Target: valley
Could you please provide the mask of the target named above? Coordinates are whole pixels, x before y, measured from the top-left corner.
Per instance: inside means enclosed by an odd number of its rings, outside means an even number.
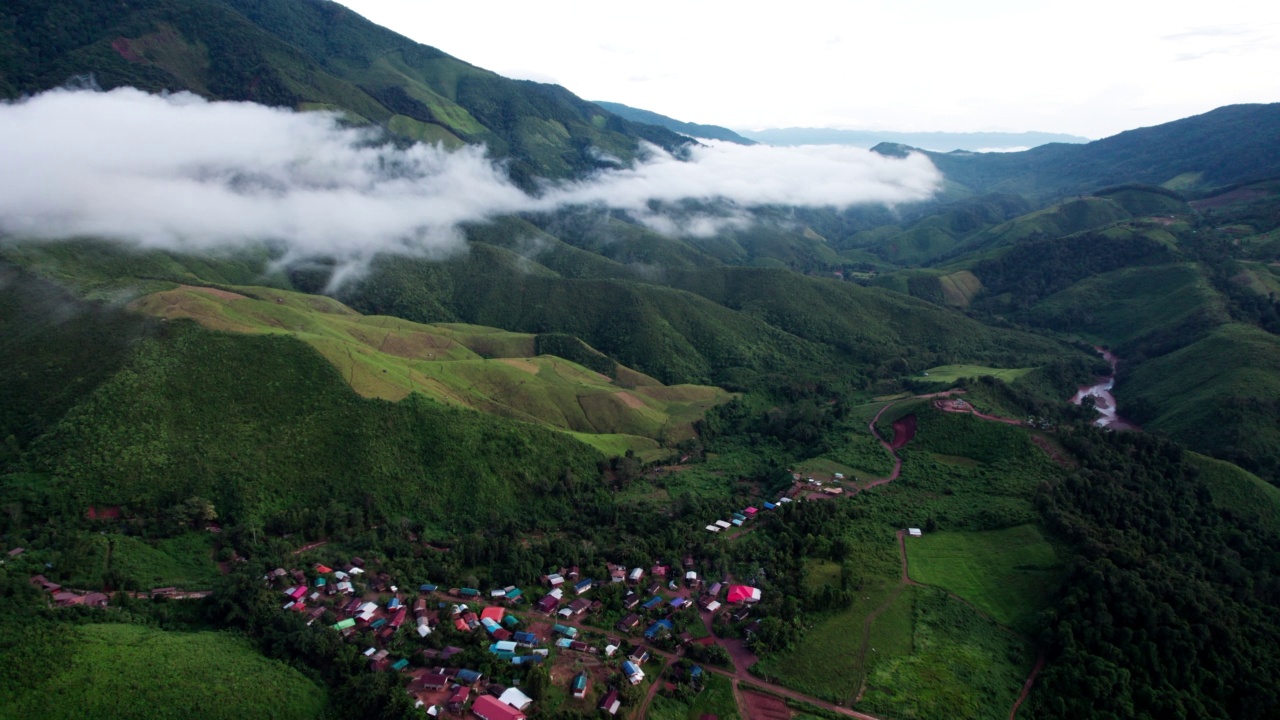
[[[129,4],[18,0],[0,12],[0,168],[15,180],[0,196],[0,717],[548,718],[866,720],[1271,717],[1280,694],[1280,170],[1280,105],[1235,105],[1089,142],[1073,136],[1017,152],[933,151],[884,137],[871,149],[801,145],[579,97],[560,85],[507,78],[396,33],[328,0],[140,0]]]

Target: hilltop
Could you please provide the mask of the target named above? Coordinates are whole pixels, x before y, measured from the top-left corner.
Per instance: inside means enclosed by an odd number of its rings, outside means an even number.
[[[751,145],[755,142],[725,127],[680,121],[651,111],[635,108],[619,103],[595,101],[597,105],[620,117],[637,122],[656,125],[693,138],[702,138],[725,141],[743,145]]]
[[[666,129],[625,120],[555,85],[507,79],[375,25],[336,2],[198,0],[97,3],[84,0],[19,0],[0,9],[0,25],[13,30],[0,34],[0,96],[13,98],[59,86],[81,77],[106,89],[128,85],[151,91],[189,91],[211,99],[243,100],[298,109],[339,111],[355,123],[375,123],[404,139],[446,144],[484,143],[496,158],[510,159],[509,173],[519,182],[528,183],[535,177],[570,177],[601,167],[601,152],[626,162],[635,158],[642,141],[674,151],[688,140]]]

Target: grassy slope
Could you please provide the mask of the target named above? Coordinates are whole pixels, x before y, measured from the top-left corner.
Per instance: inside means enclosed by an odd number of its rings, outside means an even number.
[[[1006,718],[1035,658],[1029,642],[1014,637],[939,590],[922,589],[916,593],[910,654],[877,654],[868,674],[866,693],[857,707],[879,716],[922,718]]]
[[[1116,394],[1122,404],[1139,400],[1149,404],[1153,416],[1144,423],[1148,429],[1163,431],[1193,447],[1235,460],[1249,468],[1250,460],[1262,463],[1259,472],[1274,473],[1274,449],[1280,446],[1280,412],[1275,403],[1280,394],[1280,338],[1252,326],[1228,323],[1212,331],[1199,341],[1137,367],[1118,384]]]
[[[1027,630],[1031,628],[1035,614],[1048,605],[1050,597],[1058,582],[1057,560],[1053,549],[1031,524],[1001,530],[966,533],[944,532],[927,534],[923,537],[906,539],[912,578],[926,584],[941,587],[971,602],[1002,624]]]
[[[424,325],[396,318],[363,316],[332,299],[264,288],[231,287],[234,293],[193,287],[183,287],[142,297],[131,306],[143,312],[171,319],[189,317],[212,329],[246,333],[283,333],[307,342],[329,360],[360,395],[396,401],[416,391],[438,401],[586,434],[621,435],[630,437],[600,438],[605,445],[650,446],[638,438],[679,440],[692,434],[691,424],[708,408],[729,398],[727,393],[716,388],[693,386],[620,388],[611,378],[560,358],[548,355],[535,357],[535,336],[466,325]]]
[[[100,717],[143,719],[199,717],[216,718],[270,717],[284,719],[318,718],[328,705],[323,689],[286,664],[260,656],[246,641],[227,633],[189,633],[167,632],[138,626],[105,624],[77,626],[70,654],[62,658],[51,676],[31,678],[0,706],[0,716],[31,718]]]
[[[1063,331],[1077,334],[1115,349],[1123,357],[1147,341],[1184,344],[1209,328],[1228,321],[1228,316],[1219,296],[1194,263],[1128,268],[1090,277],[1043,300],[1031,309],[1032,321]]]
[[[126,367],[75,408],[36,445],[33,460],[50,476],[66,510],[78,514],[87,504],[119,505],[150,512],[194,495],[212,499],[222,517],[267,519],[290,510],[322,507],[333,501],[394,517],[403,516],[454,529],[478,526],[493,518],[565,517],[575,493],[595,493],[593,487],[566,488],[558,479],[566,469],[579,478],[594,477],[597,454],[568,436],[536,426],[450,408],[416,395],[398,403],[357,397],[330,364],[304,343],[288,337],[232,335],[211,332],[185,321],[172,324],[162,337],[142,343]]]
[[[1194,453],[1189,453],[1189,459],[1200,471],[1200,476],[1210,487],[1215,504],[1243,516],[1253,518],[1280,535],[1280,489],[1233,464]]]

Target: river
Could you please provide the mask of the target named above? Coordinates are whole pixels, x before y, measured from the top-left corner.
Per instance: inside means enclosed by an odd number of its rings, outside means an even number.
[[[1112,367],[1110,376],[1097,378],[1093,385],[1079,387],[1071,402],[1079,406],[1085,397],[1093,396],[1096,410],[1100,414],[1094,425],[1116,430],[1136,430],[1141,428],[1118,415],[1116,399],[1112,393],[1118,360],[1112,353],[1100,347],[1094,347]]]

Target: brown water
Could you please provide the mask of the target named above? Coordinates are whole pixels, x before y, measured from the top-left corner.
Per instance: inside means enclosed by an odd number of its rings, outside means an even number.
[[[1093,385],[1079,387],[1071,402],[1076,405],[1080,405],[1084,397],[1092,396],[1099,416],[1094,425],[1116,430],[1135,430],[1141,428],[1118,415],[1116,399],[1112,393],[1118,359],[1107,350],[1095,346],[1095,348],[1111,366],[1112,371],[1109,376],[1097,378]]]

